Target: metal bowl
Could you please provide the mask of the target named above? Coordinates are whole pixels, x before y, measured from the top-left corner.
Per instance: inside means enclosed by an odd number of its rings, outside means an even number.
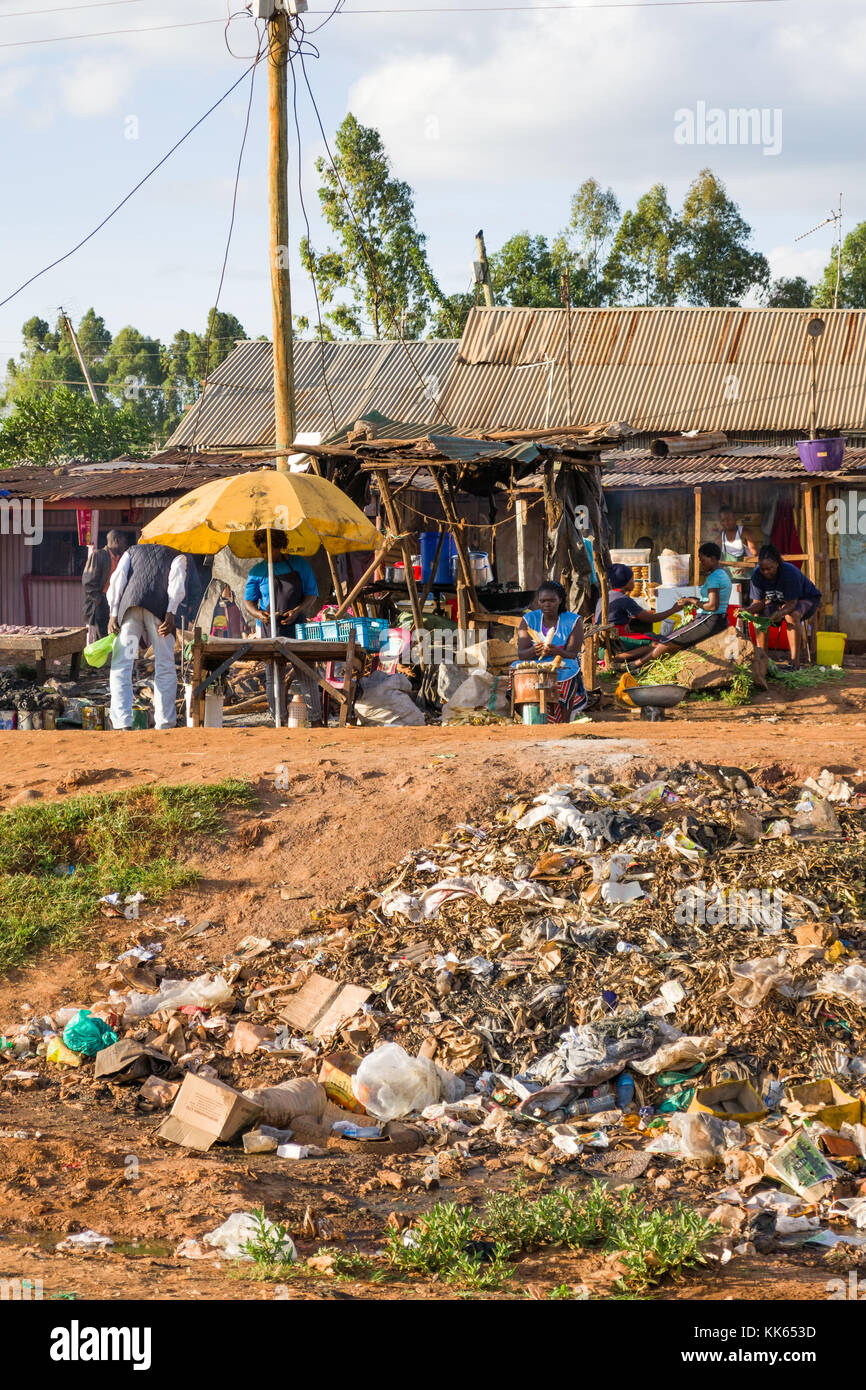
[[[679,704],[689,692],[687,687],[674,684],[663,684],[652,686],[630,686],[625,693],[632,703],[639,707],[671,708]]]

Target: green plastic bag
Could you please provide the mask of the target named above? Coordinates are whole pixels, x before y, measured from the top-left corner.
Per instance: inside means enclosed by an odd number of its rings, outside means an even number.
[[[100,1018],[92,1015],[89,1010],[83,1009],[66,1026],[63,1033],[63,1042],[72,1051],[84,1054],[89,1057],[117,1042],[117,1034]]]
[[[112,654],[117,638],[117,634],[111,634],[97,640],[84,647],[83,654],[85,660],[91,667],[103,667]]]

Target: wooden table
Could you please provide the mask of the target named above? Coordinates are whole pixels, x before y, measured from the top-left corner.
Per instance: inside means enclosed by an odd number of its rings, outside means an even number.
[[[14,663],[32,664],[36,666],[38,681],[44,682],[47,675],[47,662],[68,656],[70,660],[70,680],[77,680],[80,669],[81,654],[87,643],[87,627],[62,629],[54,634],[43,634],[25,629],[17,633],[0,633],[0,665]]]
[[[327,701],[334,698],[340,705],[340,726],[345,726],[353,713],[357,682],[355,633],[346,642],[298,641],[293,639],[246,637],[237,638],[211,637],[203,639],[201,629],[195,628],[192,646],[192,681],[191,714],[194,727],[202,727],[205,696],[208,688],[238,661],[277,662],[279,686],[299,672],[317,683],[322,690],[324,698],[324,716],[327,721]],[[315,668],[315,663],[344,662],[345,670],[342,686],[326,680]]]

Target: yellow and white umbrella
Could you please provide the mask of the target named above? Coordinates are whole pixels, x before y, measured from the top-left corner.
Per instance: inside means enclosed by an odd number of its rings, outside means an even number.
[[[195,489],[167,507],[142,530],[140,542],[164,544],[187,553],[214,554],[227,545],[240,558],[258,557],[259,552],[253,543],[253,534],[260,529],[280,529],[288,535],[288,552],[298,555],[312,555],[322,546],[332,554],[374,549],[381,543],[381,535],[351,499],[331,482],[316,475],[289,473],[273,470],[261,470],[216,479]]]
[[[270,605],[271,638],[276,638],[271,531],[283,531],[288,539],[287,550],[294,555],[313,555],[323,546],[331,555],[378,548],[383,537],[351,499],[331,482],[318,476],[270,470],[260,470],[212,480],[174,502],[144,527],[139,543],[162,544],[188,554],[215,554],[227,545],[240,559],[260,556],[253,539],[255,531],[266,530]],[[275,722],[279,727],[280,719],[275,666]]]

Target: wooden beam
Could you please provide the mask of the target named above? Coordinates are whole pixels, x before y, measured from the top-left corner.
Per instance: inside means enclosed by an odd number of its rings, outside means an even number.
[[[700,573],[699,550],[701,543],[702,509],[702,488],[698,485],[694,490],[694,534],[693,557],[693,572],[695,584],[700,582]]]
[[[400,536],[407,585],[413,616],[418,634],[423,631],[423,611],[421,607],[413,570],[411,550],[406,535],[402,531],[396,507],[391,493],[387,470],[382,469],[375,471],[380,494],[386,513],[388,524],[394,536]]]
[[[342,601],[334,614],[336,618],[343,616],[349,607],[353,604],[387,556],[400,541],[403,537],[393,537],[389,536],[376,553],[373,560],[350,592]]]

